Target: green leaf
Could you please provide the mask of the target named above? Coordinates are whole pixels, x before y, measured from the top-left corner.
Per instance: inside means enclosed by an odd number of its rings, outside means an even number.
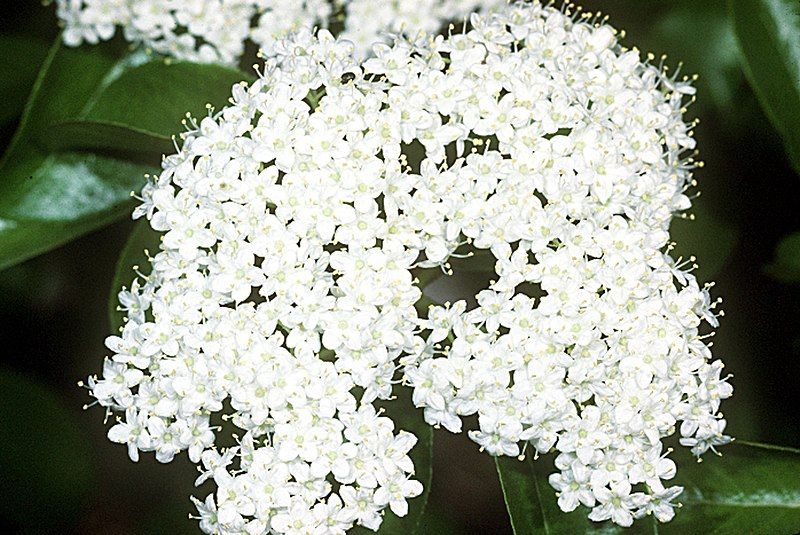
[[[800,232],[796,232],[783,238],[778,244],[776,250],[774,259],[771,264],[765,266],[765,271],[777,279],[786,282],[800,282]]]
[[[38,135],[45,131],[48,126],[57,122],[78,116],[90,98],[104,83],[120,60],[120,53],[113,44],[75,49],[64,47],[59,37],[51,48],[38,75],[25,109],[20,126],[0,163],[0,169],[4,170],[8,163],[19,155],[30,151]]]
[[[30,533],[49,533],[64,532],[80,517],[93,482],[91,452],[74,414],[60,397],[44,385],[7,368],[0,366],[0,477],[4,491],[0,500],[0,522]]]
[[[124,314],[118,310],[118,293],[124,289],[128,288],[137,275],[139,270],[145,274],[150,272],[148,255],[155,255],[159,249],[162,234],[153,230],[147,220],[140,220],[134,226],[117,263],[109,297],[109,321],[113,332],[124,325]]]
[[[458,535],[464,533],[443,508],[441,509],[434,508],[432,503],[429,503],[417,527],[416,533],[427,535]],[[465,524],[469,524],[469,519],[463,519]]]
[[[83,119],[75,119],[54,124],[42,136],[42,140],[49,151],[78,150],[85,151],[89,150],[112,151],[116,153],[147,154],[165,154],[173,151],[173,142],[169,136],[155,133],[134,127],[106,121]]]
[[[130,212],[130,192],[140,187],[145,173],[155,171],[151,167],[97,155],[72,153],[60,153],[49,155],[29,152],[26,159],[4,167],[0,171],[5,187],[0,195],[0,270],[54,248],[76,237],[106,225]]]
[[[569,535],[580,534],[603,535],[646,533],[654,533],[653,521],[649,518],[638,522],[632,528],[624,529],[609,522],[596,523],[587,518],[588,509],[581,507],[571,513],[565,513],[558,508],[556,490],[548,483],[548,475],[557,472],[549,456],[535,460],[532,456],[528,456],[522,461],[512,457],[504,456],[495,459],[496,466],[513,530],[515,535]]]
[[[130,190],[140,187],[145,173],[156,171],[156,166],[125,161],[106,155],[71,152],[49,153],[38,143],[38,136],[52,124],[78,115],[91,95],[111,79],[120,66],[119,53],[113,44],[77,49],[65,49],[58,40],[53,46],[36,81],[18,130],[0,164],[0,268],[6,267],[57,246],[75,237],[104,225],[123,215],[130,209]]]
[[[232,86],[241,81],[254,78],[236,69],[220,66],[169,61],[140,52],[131,54],[116,41],[88,47],[72,48],[66,47],[57,39],[38,77],[21,126],[12,143],[12,149],[47,136],[50,126],[67,121],[84,120],[112,124],[167,138],[182,129],[182,121],[187,113],[194,115],[206,115],[206,104],[218,107],[225,105],[230,97]],[[9,150],[3,159],[7,161],[14,151]]]
[[[789,157],[796,170],[800,173],[800,3],[796,0],[729,0],[729,6],[735,34],[739,44],[741,61],[746,75],[767,115],[782,137]]]
[[[394,390],[397,399],[376,402],[376,405],[384,409],[386,416],[390,417],[395,423],[395,431],[404,430],[412,433],[417,436],[419,440],[410,453],[415,469],[414,478],[423,484],[423,495],[408,500],[409,508],[408,514],[403,517],[398,517],[387,508],[384,518],[378,533],[390,535],[401,534],[412,535],[416,533],[424,534],[428,532],[420,531],[424,516],[432,480],[433,428],[425,422],[422,413],[414,407],[412,400],[412,393],[410,388],[398,385]],[[361,535],[375,534],[372,530],[357,526],[348,531],[348,534]]]
[[[670,255],[676,259],[682,256],[684,260],[696,255],[698,267],[694,274],[701,283],[709,281],[723,268],[727,260],[734,249],[738,240],[738,233],[736,229],[727,225],[710,211],[700,197],[694,200],[690,212],[692,219],[675,218],[672,222],[670,228],[670,237],[677,245]]]
[[[6,267],[52,248],[121,217],[131,210],[130,192],[141,188],[146,173],[157,173],[161,154],[172,151],[171,133],[180,130],[185,113],[206,114],[206,104],[223,105],[229,96],[232,85],[246,78],[239,70],[218,66],[168,62],[142,53],[130,54],[116,41],[95,46],[72,49],[63,47],[59,39],[52,48],[37,79],[18,130],[0,165],[0,268]]]
[[[181,121],[187,113],[197,116],[206,116],[206,104],[220,108],[228,103],[233,85],[242,81],[250,81],[253,77],[233,68],[214,65],[154,60],[135,67],[122,73],[111,83],[88,106],[78,118],[113,123],[168,137],[181,130]]]
[[[736,535],[747,533],[778,535],[791,535],[800,532],[800,450],[770,445],[738,441],[721,449],[722,457],[706,455],[701,463],[694,462],[684,450],[673,455],[679,468],[675,483],[686,488],[678,500],[684,505],[676,513],[675,519],[661,528],[661,533],[678,534],[696,532],[698,526],[703,526],[703,533],[710,535]]]

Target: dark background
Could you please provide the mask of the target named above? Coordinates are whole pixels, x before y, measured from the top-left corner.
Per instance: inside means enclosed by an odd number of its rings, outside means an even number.
[[[795,402],[800,392],[800,340],[797,333],[800,287],[788,281],[793,275],[771,265],[776,245],[787,234],[800,230],[800,178],[791,170],[777,135],[763,115],[738,63],[735,42],[721,1],[587,0],[582,6],[607,13],[613,26],[627,30],[623,45],[670,56],[667,63],[673,66],[682,58],[686,73],[700,73],[698,100],[688,113],[701,119],[696,135],[705,167],[696,174],[703,195],[696,200],[696,222],[677,221],[672,231],[679,250],[698,256],[700,279],[718,281],[712,294],[724,297],[725,316],[715,338],[714,352],[734,375],[735,396],[723,405],[730,434],[746,439],[800,447],[800,432]],[[90,398],[76,382],[101,369],[105,338],[110,332],[106,311],[115,262],[131,225],[126,220],[0,273],[0,521],[18,531],[100,534],[197,533],[196,522],[186,518],[193,508],[187,497],[193,492],[194,467],[182,456],[170,465],[160,465],[147,453],[137,465],[128,460],[124,446],[108,443],[101,408],[80,409]],[[510,530],[492,461],[463,435],[435,432],[434,480],[429,506],[432,513],[425,534],[510,534]],[[0,75],[5,77],[0,95],[0,147],[9,143],[40,62],[58,30],[52,7],[14,0],[0,7],[0,38],[28,50],[26,65],[12,64],[0,56]]]

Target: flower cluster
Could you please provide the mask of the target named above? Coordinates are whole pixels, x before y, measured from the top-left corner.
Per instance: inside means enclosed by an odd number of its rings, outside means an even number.
[[[407,513],[407,501],[422,492],[408,453],[418,439],[411,433],[395,430],[393,422],[373,407],[375,399],[390,400],[399,357],[420,352],[415,303],[421,298],[410,271],[419,251],[405,246],[406,227],[382,216],[391,200],[383,195],[405,180],[398,157],[381,159],[392,150],[384,141],[386,95],[377,82],[366,82],[347,42],[337,42],[324,30],[317,40],[309,32],[275,46],[279,56],[269,61],[256,84],[234,86],[232,105],[186,134],[180,152],[165,159],[162,174],[144,189],[137,215],[147,215],[153,229],[164,233],[160,250],[151,260],[152,272],[119,296],[128,318],[121,333],[106,342],[115,355],[107,361],[101,378],[90,378],[89,387],[101,405],[127,413],[108,433],[111,440],[127,444],[134,460],[140,451],[152,451],[165,463],[185,449],[192,461],[205,465],[203,480],[213,478],[218,492],[199,504],[203,530],[226,533],[341,533],[355,524],[378,529],[385,507],[401,516]],[[209,419],[217,412],[246,433],[235,448],[219,452],[215,447],[215,428]]]
[[[64,26],[64,42],[71,47],[85,42],[92,43],[113,38],[119,26],[123,30],[125,41],[140,44],[157,53],[186,60],[214,63],[235,64],[243,53],[246,40],[251,39],[268,51],[274,41],[292,31],[326,21],[333,9],[328,0],[195,0],[191,1],[153,0],[56,0],[57,15]]]
[[[120,26],[127,41],[142,44],[156,53],[187,60],[214,63],[235,64],[242,55],[247,41],[253,42],[269,56],[276,41],[299,29],[311,29],[316,26],[324,27],[344,16],[344,35],[355,43],[359,58],[369,55],[374,43],[386,39],[386,32],[436,32],[448,21],[461,21],[472,12],[502,4],[508,0],[426,0],[422,2],[395,0],[196,0],[189,2],[178,2],[171,0],[56,0],[58,16],[65,28],[64,41],[68,46],[77,46],[84,42],[93,43],[112,38]]]
[[[488,12],[495,8],[507,4],[509,0],[417,0],[413,1],[395,0],[341,0],[345,6],[345,21],[344,30],[340,37],[351,41],[355,44],[357,56],[363,58],[371,53],[373,44],[380,41],[389,42],[389,35],[406,33],[412,35],[419,33],[436,34],[449,21],[462,24],[472,12]]]
[[[688,208],[694,143],[682,106],[692,87],[618,46],[614,30],[537,3],[519,2],[484,16],[473,15],[465,31],[451,36],[400,38],[374,47],[375,57],[359,65],[352,42],[306,31],[277,42],[256,83],[235,85],[230,106],[191,125],[179,152],[164,159],[163,172],[145,187],[137,213],[164,236],[149,273],[119,296],[128,319],[120,335],[107,339],[113,355],[89,386],[101,405],[126,416],[109,431],[111,440],[127,444],[132,458],[151,450],[164,462],[185,449],[218,490],[198,504],[202,530],[225,533],[342,533],[355,524],[377,529],[386,508],[401,516],[421,489],[408,454],[417,439],[374,408],[375,400],[389,400],[402,379],[430,424],[460,432],[464,416],[477,415],[479,428],[468,435],[491,455],[522,455],[528,444],[538,452],[559,451],[551,481],[565,512],[586,504],[591,518],[626,525],[648,512],[669,521],[680,487],[664,485],[676,472],[661,443],[680,424],[681,442],[698,454],[728,441],[718,408],[731,391],[701,334],[703,322],[716,325],[715,304],[681,263],[670,259],[668,226],[674,213]],[[428,269],[449,271],[449,260],[476,252],[494,259],[496,277],[469,311],[465,302],[432,307],[420,318],[418,272]],[[236,447],[217,449],[216,413],[245,432]]]
[[[414,388],[414,400],[430,424],[461,432],[463,416],[477,415],[478,427],[468,435],[491,455],[520,456],[530,444],[537,454],[556,450],[559,473],[550,476],[562,509],[569,512],[581,504],[592,508],[590,519],[629,526],[635,518],[651,513],[662,521],[670,520],[680,487],[664,485],[677,471],[661,442],[680,425],[681,443],[698,455],[727,441],[719,402],[732,394],[719,361],[712,361],[702,325],[717,326],[716,305],[685,266],[669,257],[669,224],[673,214],[691,206],[685,191],[692,183],[692,126],[683,120],[685,96],[694,93],[688,80],[665,76],[663,69],[641,61],[638,51],[619,47],[614,29],[546,6],[517,4],[496,15],[472,18],[472,30],[411,50],[402,43],[383,50],[366,66],[395,82],[405,104],[396,124],[401,137],[405,126],[435,123],[433,131],[420,137],[429,154],[405,206],[415,211],[414,225],[425,237],[427,260],[442,264],[464,243],[494,259],[495,276],[470,311],[464,301],[432,308],[421,327],[427,335],[425,353],[405,367],[405,378]],[[455,161],[444,160],[455,141]],[[475,146],[469,155],[461,157],[467,145]]]

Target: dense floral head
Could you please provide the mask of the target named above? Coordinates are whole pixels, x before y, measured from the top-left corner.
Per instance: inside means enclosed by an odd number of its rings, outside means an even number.
[[[692,184],[692,125],[683,120],[685,96],[695,92],[686,79],[665,76],[663,69],[642,61],[638,51],[622,49],[612,28],[536,4],[513,4],[505,11],[486,17],[472,16],[472,31],[419,44],[413,49],[403,42],[381,50],[365,67],[397,84],[389,91],[404,95],[407,117],[434,117],[434,132],[418,136],[428,152],[404,207],[416,211],[415,226],[426,244],[427,264],[444,264],[460,252],[488,251],[496,273],[486,289],[476,295],[474,308],[463,302],[431,308],[422,324],[427,349],[416,361],[405,361],[405,376],[429,423],[459,432],[463,417],[477,415],[478,427],[468,435],[491,455],[524,455],[530,445],[536,455],[556,450],[559,472],[550,478],[565,512],[582,504],[592,508],[590,518],[630,525],[634,518],[653,512],[660,521],[670,520],[680,487],[664,487],[676,469],[661,441],[680,427],[681,441],[697,455],[728,441],[719,409],[720,400],[732,395],[719,361],[713,361],[701,327],[718,325],[708,290],[669,256],[669,224],[674,214],[691,206],[685,190]]]
[[[270,55],[276,41],[297,30],[318,27],[343,27],[342,36],[355,42],[357,57],[364,57],[369,54],[374,43],[388,38],[389,33],[437,32],[449,21],[461,21],[472,12],[505,4],[507,0],[426,0],[408,1],[386,0],[200,0],[184,1],[162,0],[55,0],[59,19],[65,28],[64,42],[71,46],[111,39],[120,27],[127,41],[142,45],[157,53],[185,60],[229,64],[235,64],[243,54],[246,43],[251,42]]]
[[[399,357],[420,353],[414,304],[421,297],[409,271],[419,253],[395,237],[379,203],[391,179],[401,177],[400,158],[381,159],[382,139],[376,126],[386,94],[384,84],[367,80],[353,58],[351,43],[337,42],[324,30],[317,39],[307,32],[276,44],[277,58],[268,61],[258,82],[234,87],[232,105],[186,134],[181,152],[165,159],[163,173],[144,189],[145,201],[136,214],[146,214],[153,228],[164,233],[160,251],[151,259],[152,273],[120,297],[129,315],[121,334],[107,342],[116,354],[106,364],[102,379],[90,385],[101,404],[126,412],[126,418],[111,429],[110,439],[128,444],[132,459],[141,451],[153,451],[165,463],[182,449],[205,468],[201,481],[212,477],[219,490],[200,505],[203,529],[228,533],[312,533],[341,533],[356,523],[377,530],[386,507],[402,517],[407,511],[407,500],[423,491],[408,455],[417,438],[398,429],[371,404],[376,398],[390,400]],[[245,433],[237,447],[218,453],[209,417],[220,412]]]
[[[691,126],[683,120],[683,99],[693,89],[618,46],[614,30],[535,3],[516,3],[487,17],[473,16],[464,33],[377,44],[374,58],[359,65],[351,42],[305,31],[277,42],[256,83],[235,85],[231,106],[192,125],[179,152],[164,160],[163,173],[145,187],[137,213],[164,235],[150,273],[120,296],[129,316],[120,336],[107,340],[114,354],[90,387],[101,404],[127,416],[110,430],[110,439],[128,444],[132,458],[153,449],[163,462],[185,449],[219,488],[200,505],[202,529],[227,533],[340,533],[356,524],[377,529],[385,508],[405,515],[406,500],[422,492],[408,455],[416,440],[373,407],[376,400],[390,400],[402,381],[411,387],[428,423],[460,432],[463,417],[477,414],[478,427],[468,435],[492,456],[556,450],[558,472],[550,477],[563,510],[592,506],[591,518],[626,525],[647,512],[669,521],[679,488],[663,485],[676,471],[661,443],[680,424],[681,441],[698,453],[727,441],[718,403],[731,392],[699,331],[703,322],[717,324],[708,291],[669,256],[669,223],[674,214],[691,206],[684,190],[691,184]],[[429,269],[451,273],[450,260],[476,254],[493,259],[496,275],[469,310],[466,302],[424,309],[418,276]],[[245,433],[235,448],[218,450],[210,416],[220,412]]]

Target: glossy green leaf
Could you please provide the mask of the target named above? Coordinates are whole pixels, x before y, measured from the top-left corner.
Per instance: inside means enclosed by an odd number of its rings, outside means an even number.
[[[791,535],[800,531],[800,450],[745,442],[737,442],[722,448],[722,457],[707,455],[700,464],[683,448],[672,455],[678,466],[678,474],[672,483],[685,489],[679,500],[682,505],[671,522],[662,524],[649,517],[637,520],[632,528],[623,529],[608,523],[595,523],[587,519],[588,509],[583,507],[571,513],[564,513],[558,509],[556,494],[547,481],[547,475],[555,470],[548,459],[520,461],[506,457],[497,459],[497,467],[512,525],[516,535],[571,535],[575,533],[608,534],[648,533],[673,534],[700,533],[718,535],[760,534]]]
[[[693,272],[701,283],[711,280],[724,266],[727,260],[734,249],[738,240],[738,233],[736,229],[727,225],[710,211],[701,198],[694,199],[692,207],[688,212],[692,218],[675,218],[670,227],[670,236],[676,245],[670,256],[676,258],[690,259],[694,255],[697,259],[698,268]]]
[[[405,535],[424,534],[428,533],[422,525],[432,480],[433,428],[425,422],[421,411],[415,408],[412,401],[410,388],[397,385],[394,390],[397,398],[390,401],[376,402],[376,405],[384,409],[386,416],[390,417],[395,424],[395,431],[404,430],[412,433],[418,437],[418,441],[410,453],[415,469],[414,479],[421,482],[424,490],[422,495],[408,500],[409,510],[407,515],[403,517],[398,517],[387,508],[384,518],[378,533],[389,535],[401,534]],[[363,535],[374,534],[373,531],[357,525],[347,534]]]
[[[769,118],[782,137],[788,154],[796,170],[800,173],[800,3],[796,0],[729,0],[730,11],[734,29],[739,45],[741,60],[746,74]]]
[[[4,171],[9,162],[31,150],[36,143],[37,137],[51,125],[61,121],[79,116],[88,102],[112,80],[115,72],[121,69],[120,65],[121,51],[111,43],[95,47],[67,48],[57,39],[48,54],[37,77],[25,110],[20,126],[0,163],[0,170]],[[3,180],[0,187],[4,186],[8,180]]]
[[[783,238],[778,244],[773,261],[764,268],[771,276],[786,282],[800,282],[800,232],[796,232]]]
[[[151,228],[147,220],[140,220],[134,225],[117,263],[109,297],[109,321],[113,332],[124,325],[124,314],[118,310],[118,293],[129,287],[137,275],[137,271],[146,274],[150,272],[148,255],[155,255],[159,249],[162,234],[155,231]]]
[[[97,155],[70,153],[60,153],[47,156],[37,153],[31,157],[38,163],[25,178],[25,171],[20,174],[20,167],[6,166],[1,171],[14,170],[19,180],[9,180],[16,188],[0,199],[0,269],[10,266],[56,247],[76,237],[106,225],[130,212],[130,192],[140,187],[144,174],[155,170],[150,167]]]
[[[791,535],[800,532],[800,450],[747,442],[736,442],[721,449],[722,456],[706,455],[701,463],[694,462],[684,450],[673,455],[679,468],[674,483],[684,487],[684,492],[679,499],[683,506],[677,512],[675,519],[659,529],[662,533],[679,535],[692,532],[703,525],[703,533],[710,535],[731,535],[750,534]]]
[[[112,80],[121,68],[120,54],[113,42],[105,46],[66,49],[58,41],[52,48],[37,79],[18,130],[0,164],[0,267],[6,267],[52,248],[118,218],[130,209],[130,192],[142,184],[144,173],[156,171],[156,166],[126,161],[106,155],[71,152],[50,153],[40,144],[38,138],[50,125],[78,115],[97,91]]]
[[[44,385],[5,367],[0,367],[0,477],[3,489],[0,493],[0,522],[14,531],[14,527],[26,533],[56,533],[67,527],[80,517],[93,482],[90,449],[73,412],[65,401]]]
[[[159,134],[133,127],[107,121],[84,119],[75,119],[53,124],[42,136],[42,141],[50,151],[76,150],[87,151],[97,150],[102,151],[111,151],[115,153],[148,154],[167,154],[173,150],[173,140],[168,136]]]
[[[142,187],[145,173],[157,173],[162,152],[172,152],[171,134],[180,130],[184,114],[205,115],[207,103],[223,106],[230,94],[231,86],[246,77],[241,72],[226,67],[169,62],[140,53],[130,54],[117,42],[75,49],[65,48],[59,41],[52,48],[35,84],[19,129],[0,164],[0,269],[45,251],[121,217],[131,210],[130,192]]]
[[[206,104],[218,109],[228,103],[233,85],[244,80],[251,81],[253,77],[233,68],[215,65],[157,60],[147,62],[123,72],[98,95],[78,118],[113,123],[168,137],[182,131],[181,122],[187,113],[200,117],[207,115]]]

